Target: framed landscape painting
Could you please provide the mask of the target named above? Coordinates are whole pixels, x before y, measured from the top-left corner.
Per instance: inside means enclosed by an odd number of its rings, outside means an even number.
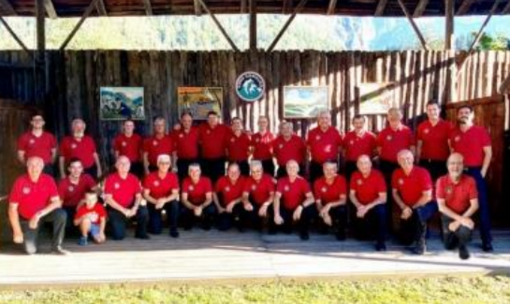
[[[328,90],[328,86],[285,86],[283,94],[283,102],[284,118],[293,119],[315,118],[320,111],[327,110],[329,109]]]
[[[100,87],[100,120],[123,120],[127,119],[140,120],[145,120],[144,101],[144,87]]]
[[[395,106],[395,98],[394,83],[363,83],[358,85],[359,97],[359,114],[363,115],[372,114],[386,114],[390,107]]]
[[[184,112],[190,112],[192,115],[194,120],[206,120],[208,111],[216,111],[221,117],[221,110],[223,102],[223,88],[219,87],[178,87],[178,105],[179,117]]]

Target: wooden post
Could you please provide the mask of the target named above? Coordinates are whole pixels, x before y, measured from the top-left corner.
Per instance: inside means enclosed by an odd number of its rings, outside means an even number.
[[[204,0],[197,0],[200,4],[204,10],[211,18],[227,41],[230,45],[234,51],[239,52],[238,48],[232,40],[216,17],[209,9],[203,1]]]
[[[257,8],[256,1],[258,0],[249,0],[250,6],[250,23],[249,32],[250,46],[250,50],[253,51],[257,50]]]
[[[445,47],[444,45],[445,50],[449,50],[454,49],[455,45],[454,36],[454,13],[455,15],[454,8],[455,10],[454,4],[455,4],[454,0],[445,0],[445,17],[446,21],[445,32]]]
[[[510,91],[510,72],[507,77],[505,79],[500,86],[499,91],[500,94],[506,94],[506,92]]]
[[[46,92],[46,70],[45,53],[46,49],[45,28],[45,0],[35,0],[36,12],[36,26],[37,48],[35,63],[35,95],[36,103],[40,105],[44,104]]]
[[[92,1],[89,5],[84,13],[81,18],[75,26],[71,32],[60,47],[59,50],[61,51],[65,49],[69,43],[74,37],[77,32],[86,19],[95,8],[96,10],[96,5],[98,2],[98,0],[92,0]]]
[[[307,1],[308,0],[301,0],[297,7],[295,9],[293,13],[289,18],[280,31],[276,37],[267,50],[267,52],[271,52],[277,44],[282,36],[285,32],[296,16],[304,7]]]
[[[405,6],[405,5],[402,0],[398,0],[398,2],[401,8],[416,34],[417,35],[424,50],[428,50],[427,44],[422,34],[417,26],[414,21],[412,17]]]

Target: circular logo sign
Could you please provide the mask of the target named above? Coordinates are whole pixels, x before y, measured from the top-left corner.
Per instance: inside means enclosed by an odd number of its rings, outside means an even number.
[[[258,100],[262,98],[264,94],[265,88],[265,81],[259,73],[249,71],[242,74],[237,78],[236,83],[236,92],[239,98],[245,101],[249,102],[253,102]]]

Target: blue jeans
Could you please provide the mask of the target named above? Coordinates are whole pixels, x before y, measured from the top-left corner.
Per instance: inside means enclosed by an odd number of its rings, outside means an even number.
[[[492,241],[491,231],[490,212],[488,199],[487,192],[487,185],[485,180],[481,174],[481,167],[465,167],[465,173],[475,179],[478,193],[479,208],[480,224],[480,230],[481,238],[483,243],[491,243]]]
[[[417,208],[413,209],[413,213],[411,217],[406,220],[402,220],[400,230],[400,235],[402,243],[406,245],[409,245],[414,242],[425,242],[428,221],[438,212],[438,206],[436,201],[431,201],[426,204]]]
[[[125,238],[126,228],[126,224],[129,219],[125,215],[119,211],[110,207],[107,207],[108,218],[111,230],[111,235],[113,240],[121,240]],[[135,218],[137,223],[135,233],[135,237],[142,237],[147,235],[147,227],[149,215],[148,216],[148,211],[146,206],[139,206]]]
[[[147,207],[149,216],[149,222],[148,229],[149,233],[154,234],[161,234],[163,229],[162,211],[165,210],[170,228],[171,231],[177,229],[177,223],[179,211],[179,202],[176,200],[172,200],[174,201],[167,202],[162,209],[156,209],[154,204],[148,203]]]

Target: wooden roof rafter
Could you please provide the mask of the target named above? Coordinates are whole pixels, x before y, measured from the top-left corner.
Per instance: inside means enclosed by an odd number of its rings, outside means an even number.
[[[420,0],[418,3],[418,4],[413,13],[413,18],[417,18],[422,16],[429,2],[429,0]]]
[[[375,11],[374,16],[378,17],[379,16],[383,16],[388,0],[379,0]]]
[[[54,5],[52,1],[53,0],[44,0],[45,10],[49,18],[54,19],[58,18],[58,16]]]
[[[108,12],[106,6],[104,2],[104,0],[99,0],[96,5],[96,7],[97,11],[100,16],[108,16]]]
[[[329,15],[333,15],[335,11],[337,3],[337,0],[330,0],[328,6],[327,13],[325,14]]]
[[[142,0],[144,5],[145,11],[147,16],[151,16],[153,15],[153,11],[152,7],[151,0]]]
[[[14,9],[12,5],[9,1],[10,0],[0,0],[0,8],[1,8],[8,12],[9,15],[17,16],[18,15],[16,11]]]

